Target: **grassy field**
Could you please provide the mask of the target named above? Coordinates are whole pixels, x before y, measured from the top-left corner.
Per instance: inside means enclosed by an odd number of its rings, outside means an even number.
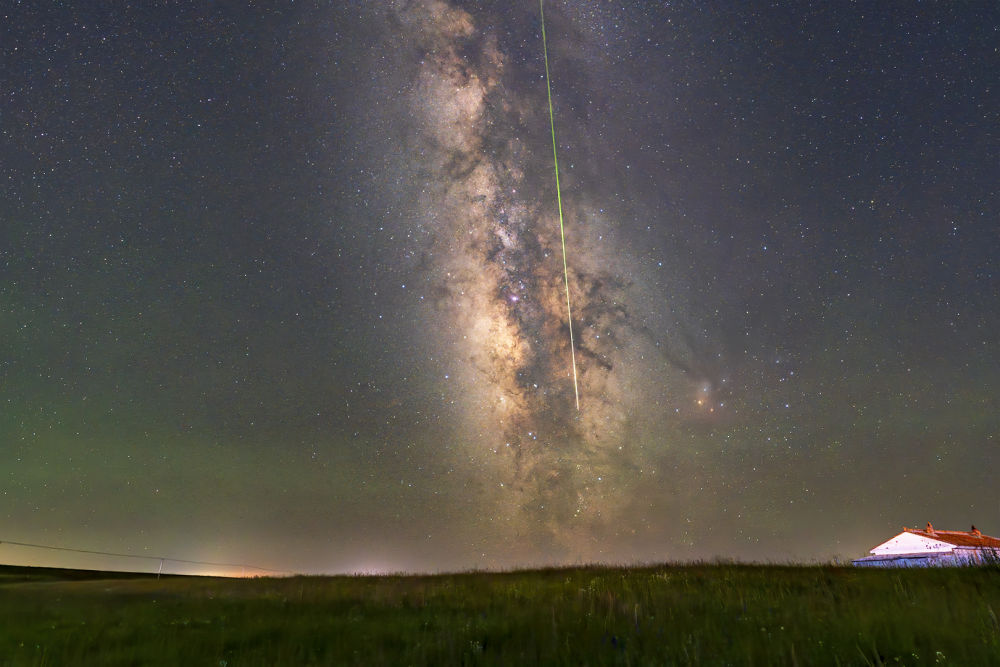
[[[977,665],[1000,664],[1000,568],[904,570],[730,565],[691,565],[636,568],[583,568],[435,576],[307,577],[238,580],[194,577],[132,577],[27,568],[0,568],[0,665],[258,665],[371,664],[736,665]]]

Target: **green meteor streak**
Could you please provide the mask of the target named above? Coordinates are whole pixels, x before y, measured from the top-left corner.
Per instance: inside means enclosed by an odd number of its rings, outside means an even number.
[[[554,124],[554,117],[551,92],[549,68],[547,53],[547,44],[544,19],[544,0],[539,0],[545,70],[553,153],[560,231],[562,246],[562,252],[567,309],[567,316],[571,347],[572,366],[576,407],[579,411],[579,396],[576,365],[575,360],[575,347],[572,324],[565,239],[557,153],[557,145]]]

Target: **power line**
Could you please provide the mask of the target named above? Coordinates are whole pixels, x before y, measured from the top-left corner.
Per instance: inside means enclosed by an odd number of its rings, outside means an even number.
[[[77,553],[139,559],[154,560],[161,563],[166,562],[214,566],[219,567],[235,567],[279,574],[294,574],[293,572],[266,568],[242,563],[229,563],[202,561],[156,556],[128,554],[45,545],[34,544],[7,540],[0,540],[0,545],[6,544],[27,547]]]

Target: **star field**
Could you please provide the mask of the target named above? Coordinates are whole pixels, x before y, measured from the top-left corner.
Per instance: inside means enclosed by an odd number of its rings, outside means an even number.
[[[4,9],[0,40],[0,489],[4,540],[317,572],[460,569],[593,561],[616,562],[726,558],[786,561],[854,557],[903,525],[989,526],[1000,521],[995,488],[1000,420],[998,188],[997,8],[991,3],[820,4],[743,8],[717,3],[550,2],[545,5],[581,406],[575,408],[537,6],[425,0],[419,2],[299,4],[275,11],[188,3],[113,8],[13,6]],[[2,562],[111,568],[124,563],[0,544]]]

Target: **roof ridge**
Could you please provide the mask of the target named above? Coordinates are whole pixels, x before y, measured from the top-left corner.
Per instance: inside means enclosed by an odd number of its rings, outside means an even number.
[[[934,528],[912,528],[905,526],[903,528],[904,532],[915,533],[920,533],[928,535],[941,534],[972,535],[977,535],[987,536],[979,530],[973,527],[973,530],[946,530]]]

